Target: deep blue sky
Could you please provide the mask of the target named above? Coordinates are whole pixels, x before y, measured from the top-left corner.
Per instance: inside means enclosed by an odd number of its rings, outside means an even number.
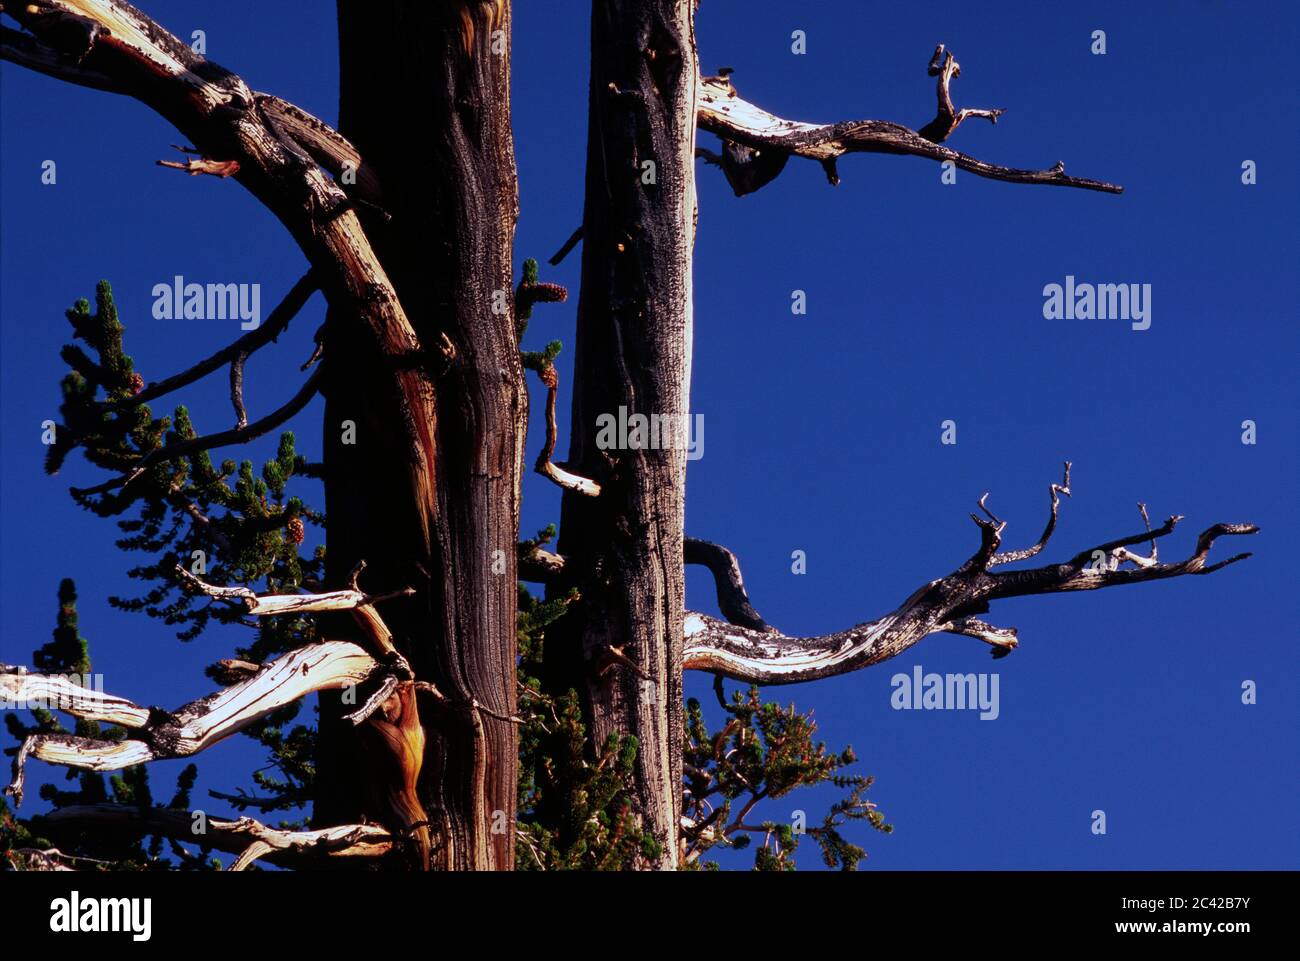
[[[797,161],[759,194],[735,199],[716,169],[700,166],[692,407],[705,417],[705,458],[690,465],[687,532],[729,544],[741,557],[752,598],[768,620],[790,633],[823,633],[879,616],[968,557],[978,540],[968,513],[986,489],[1014,548],[1036,540],[1062,459],[1076,464],[1050,560],[1137,529],[1136,501],[1188,519],[1161,547],[1166,558],[1185,555],[1199,530],[1217,521],[1255,521],[1265,530],[1248,544],[1221,542],[1219,557],[1249,547],[1256,557],[1215,575],[1091,593],[1000,602],[988,619],[1021,629],[1021,649],[995,663],[977,640],[936,635],[884,666],[771,694],[814,710],[830,747],[852,742],[896,833],[860,832],[875,868],[1295,868],[1300,861],[1295,809],[1299,705],[1295,651],[1297,510],[1295,5],[1282,3],[1006,4],[703,2],[697,23],[703,68],[731,65],[741,94],[786,117],[824,121],[877,116],[918,126],[934,116],[934,84],[924,71],[935,42],[947,42],[965,68],[953,87],[957,105],[1008,108],[997,127],[971,120],[950,145],[996,163],[1042,168],[1064,158],[1069,172],[1125,184],[1124,196],[989,182],[964,173],[945,187],[938,166],[915,158],[845,157],[836,189],[813,162]],[[0,660],[26,662],[52,629],[59,577],[77,578],[83,631],[111,691],[172,707],[210,690],[200,670],[238,641],[216,631],[182,646],[161,623],[109,609],[105,596],[130,590],[112,524],[77,510],[65,488],[99,477],[76,457],[55,479],[43,475],[39,422],[56,415],[66,308],[104,277],[113,283],[137,367],[151,380],[180,369],[238,335],[237,323],[152,320],[150,288],[171,278],[262,283],[265,312],[303,271],[305,261],[280,226],[236,184],[156,168],[178,135],[143,105],[29,74],[0,65],[0,327]],[[514,21],[514,108],[522,208],[516,258],[549,256],[579,222],[586,128],[587,6],[519,3]],[[171,1],[143,5],[179,36],[204,28],[210,57],[327,120],[338,116],[334,4]],[[1002,716],[891,710],[890,676],[918,664],[931,672],[999,672]],[[1120,321],[1044,321],[1042,288],[1070,274],[1082,281],[1153,284],[1153,326],[1139,333]],[[323,308],[317,297],[280,342],[250,362],[248,397],[254,417],[290,394]],[[202,754],[200,788],[236,789],[261,755],[239,737]],[[183,395],[204,432],[229,426],[223,374]],[[573,337],[575,297],[538,315],[526,346]],[[558,491],[528,475],[524,531],[558,519]],[[767,818],[801,808],[816,820],[833,794],[814,790],[768,805]],[[319,450],[319,400],[293,422],[303,451]],[[690,569],[687,607],[714,610],[708,573]],[[167,797],[179,761],[154,766],[155,794]],[[34,761],[27,810],[38,808],[35,786],[60,773]],[[530,460],[542,438],[541,392],[535,381]],[[547,277],[577,289],[579,256]],[[941,446],[939,423],[957,421],[958,445]],[[1242,680],[1258,682],[1259,704],[1240,704]],[[808,315],[790,314],[793,289],[807,291]],[[57,186],[39,183],[44,159],[58,162]],[[1240,422],[1257,421],[1259,444],[1242,445]],[[1090,812],[1106,810],[1108,835],[1090,833]],[[1106,30],[1108,54],[1090,54],[1092,30]],[[1240,184],[1244,159],[1257,161],[1258,185]],[[710,703],[707,678],[688,677],[688,690]],[[792,30],[807,31],[807,55],[790,53]],[[789,572],[794,549],[808,552],[808,574]]]

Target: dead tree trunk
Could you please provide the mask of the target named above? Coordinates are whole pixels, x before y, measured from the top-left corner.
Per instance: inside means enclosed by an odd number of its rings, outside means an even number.
[[[329,565],[339,578],[359,559],[370,560],[374,581],[414,584],[417,594],[386,612],[417,678],[433,682],[456,709],[421,701],[427,744],[418,790],[433,826],[434,866],[452,869],[509,869],[512,865],[517,756],[514,714],[515,547],[527,398],[508,302],[517,192],[509,107],[509,4],[420,4],[340,0],[341,130],[359,149],[383,193],[361,211],[364,226],[422,345],[443,343],[451,357],[431,350],[408,359],[434,398],[434,423],[412,425],[379,399],[389,396],[394,363],[368,350],[358,324],[335,311],[328,324],[327,351],[350,361],[331,366],[325,426]],[[364,812],[354,785],[390,782],[392,771],[359,776],[371,754],[338,717],[350,709],[333,694],[331,709],[322,712],[321,795],[315,818],[322,825],[351,822]],[[411,442],[426,445],[434,482],[428,489],[411,490],[408,449]],[[356,424],[356,444],[346,443],[345,420]]]
[[[620,412],[681,419],[689,410],[691,314],[691,263],[695,210],[694,170],[696,63],[691,0],[594,3],[581,295],[578,310],[570,463],[578,473],[603,479],[599,498],[568,490],[563,499],[560,551],[583,561],[579,584],[585,602],[566,638],[547,647],[566,645],[576,654],[567,667],[575,688],[587,691],[593,742],[602,745],[610,732],[638,738],[635,802],[638,814],[662,845],[661,867],[676,867],[681,796],[681,676],[684,599],[683,546],[685,451],[672,443],[654,449],[600,450],[597,441],[597,417]]]

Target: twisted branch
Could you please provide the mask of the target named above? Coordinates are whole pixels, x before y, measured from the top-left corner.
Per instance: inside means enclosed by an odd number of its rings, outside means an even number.
[[[1037,545],[1022,551],[997,554],[1005,524],[986,508],[987,493],[978,503],[984,515],[971,514],[981,533],[980,545],[975,554],[953,573],[921,586],[892,613],[834,634],[801,638],[726,622],[700,613],[687,613],[683,669],[701,670],[751,683],[778,684],[813,680],[853,671],[895,657],[932,633],[947,632],[975,637],[993,646],[995,657],[1009,653],[1018,643],[1016,629],[993,626],[975,616],[987,612],[992,601],[1008,597],[1088,590],[1180,576],[1208,574],[1251,556],[1244,552],[1207,565],[1208,553],[1218,537],[1252,535],[1260,529],[1252,524],[1217,524],[1200,533],[1193,554],[1179,562],[1159,563],[1155,541],[1171,533],[1181,518],[1172,516],[1159,528],[1152,530],[1143,504],[1139,505],[1146,530],[1086,549],[1063,563],[1016,571],[995,571],[991,568],[1035,555],[1045,547],[1055,528],[1060,493],[1069,494],[1068,464],[1062,485],[1051,485],[1051,517]],[[1128,547],[1148,540],[1153,548],[1150,557],[1133,554]]]
[[[554,463],[552,459],[557,442],[558,432],[556,417],[556,404],[558,388],[558,373],[552,363],[537,372],[547,389],[546,412],[546,441],[535,463],[535,471],[549,479],[563,489],[594,497],[601,495],[601,486],[597,482],[573,473]]]
[[[1046,170],[1024,170],[991,164],[940,145],[967,117],[981,117],[995,123],[1002,110],[954,109],[948,85],[961,70],[952,55],[939,44],[929,66],[930,75],[939,75],[937,118],[918,131],[896,123],[880,120],[845,121],[830,125],[784,120],[740,98],[730,80],[730,69],[717,76],[701,78],[698,87],[697,120],[699,127],[722,138],[724,151],[719,155],[703,149],[700,155],[721,167],[737,197],[757,190],[780,174],[790,156],[804,157],[821,163],[832,186],[839,183],[836,161],[841,155],[857,152],[913,155],[953,163],[959,168],[985,178],[1017,183],[1072,187],[1120,194],[1123,189],[1120,185],[1065,175],[1063,161]]]
[[[127,728],[130,736],[118,742],[60,733],[30,735],[21,746],[13,762],[12,781],[5,790],[20,806],[23,796],[24,766],[28,756],[61,765],[100,772],[115,770],[150,761],[188,757],[247,727],[260,718],[311,693],[360,685],[383,667],[361,647],[346,641],[330,641],[293,651],[266,665],[255,676],[170,711],[139,706],[130,701],[81,687],[59,678],[23,673],[6,666],[0,673],[0,705],[19,708],[33,703],[89,720],[103,720]]]
[[[684,541],[684,563],[706,566],[713,575],[720,610],[729,623],[764,632],[775,632],[754,609],[745,590],[738,560],[732,552],[723,546],[701,539],[686,537]]]

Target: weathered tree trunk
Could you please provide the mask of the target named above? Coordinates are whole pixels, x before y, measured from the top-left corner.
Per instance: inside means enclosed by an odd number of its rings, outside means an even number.
[[[512,242],[518,207],[509,102],[509,3],[428,3],[411,0],[340,0],[341,129],[365,157],[361,179],[373,171],[383,192],[373,200],[392,218],[365,207],[359,213],[422,345],[423,353],[398,366],[368,350],[366,333],[352,318],[331,314],[326,333],[327,356],[347,359],[329,366],[325,428],[329,569],[336,581],[363,558],[373,585],[410,584],[418,593],[388,606],[384,613],[417,678],[434,683],[446,700],[419,699],[426,746],[417,790],[432,826],[432,865],[448,869],[509,869],[512,865],[518,738],[509,717],[515,710],[516,537],[527,399],[509,307]],[[401,772],[378,769],[365,729],[353,735],[336,696],[323,700],[317,824],[347,823],[368,812],[372,786],[384,791]],[[432,397],[433,423],[421,423],[394,403],[395,365],[418,373]],[[433,465],[431,486],[413,485],[409,451],[414,442]],[[355,444],[348,443],[344,421],[355,422]],[[433,349],[449,340],[453,357]]]
[[[579,561],[582,602],[563,636],[548,644],[548,654],[567,643],[576,655],[567,667],[574,686],[587,692],[592,738],[600,746],[610,733],[635,736],[639,742],[634,803],[644,823],[662,843],[661,868],[677,866],[681,791],[681,675],[684,595],[683,542],[685,451],[671,444],[652,449],[602,451],[597,444],[597,419],[601,414],[683,417],[689,412],[691,328],[691,262],[695,209],[694,171],[696,61],[691,0],[599,0],[593,5],[589,123],[581,294],[578,311],[570,463],[578,473],[603,479],[599,498],[566,491],[563,502],[560,552]]]

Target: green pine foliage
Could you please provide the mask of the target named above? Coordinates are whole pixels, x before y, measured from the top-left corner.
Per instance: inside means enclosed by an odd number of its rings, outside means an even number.
[[[558,303],[566,301],[569,293],[566,288],[557,284],[540,282],[538,276],[538,262],[534,259],[530,258],[524,261],[521,280],[515,291],[514,301],[517,341],[521,341],[531,318],[533,307],[538,303]]]
[[[538,262],[531,258],[524,261],[521,281],[515,290],[514,307],[517,342],[522,341],[532,315],[534,306],[538,303],[560,303],[568,299],[567,289],[557,284],[538,281]],[[562,349],[562,342],[552,339],[542,351],[520,351],[521,362],[524,368],[543,373],[551,366]]]
[[[755,855],[755,870],[795,870],[794,854],[803,835],[813,838],[826,867],[856,871],[867,852],[844,836],[841,829],[849,822],[861,821],[886,834],[893,829],[865,794],[874,781],[872,777],[844,773],[857,759],[851,748],[830,754],[823,743],[814,741],[816,726],[811,713],[762,701],[756,686],[743,693],[737,690],[723,706],[728,719],[718,731],[709,731],[700,703],[693,698],[686,703],[683,813],[692,826],[684,831],[692,864],[710,849],[742,849],[759,840]],[[783,798],[798,787],[829,783],[845,792],[817,825],[807,825],[805,819],[761,820],[757,813],[761,802]]]
[[[96,354],[93,359],[76,343],[65,346],[61,355],[72,369],[62,382],[61,421],[47,455],[46,471],[56,472],[71,451],[81,448],[88,462],[128,481],[105,489],[72,489],[75,502],[100,516],[115,517],[124,536],[116,542],[123,551],[147,554],[149,560],[127,572],[148,587],[140,597],[110,599],[122,610],[142,611],[180,629],[177,636],[186,641],[200,634],[212,619],[224,623],[240,621],[240,613],[182,590],[173,570],[177,563],[222,586],[239,584],[271,591],[291,591],[324,573],[323,547],[306,557],[299,555],[306,524],[323,525],[323,517],[285,489],[296,476],[319,476],[319,469],[296,452],[293,432],[282,433],[277,452],[256,471],[252,460],[214,462],[206,450],[182,457],[163,457],[162,449],[198,436],[188,408],[180,404],[170,416],[155,418],[149,405],[135,400],[146,384],[124,349],[124,327],[117,313],[108,282],[98,283],[95,313],[83,298],[67,314],[75,340],[83,341]],[[305,619],[286,632],[275,625],[246,650],[256,660],[291,649],[312,633]]]

